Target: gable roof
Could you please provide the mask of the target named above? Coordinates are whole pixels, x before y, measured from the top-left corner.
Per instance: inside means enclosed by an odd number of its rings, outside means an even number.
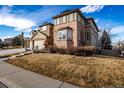
[[[48,36],[47,35],[39,30],[34,30],[37,32],[31,37],[30,41],[31,40],[39,33],[46,36],[47,38]]]
[[[84,18],[85,20],[86,18],[85,17],[79,9],[74,9],[66,11],[65,11],[57,15],[52,17],[54,19],[61,17],[65,15],[66,15],[76,12],[80,14],[80,16]]]

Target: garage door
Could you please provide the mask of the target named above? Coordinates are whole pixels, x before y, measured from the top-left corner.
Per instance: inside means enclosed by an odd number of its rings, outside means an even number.
[[[34,48],[39,50],[45,48],[44,43],[45,40],[37,40],[39,41],[34,41]]]

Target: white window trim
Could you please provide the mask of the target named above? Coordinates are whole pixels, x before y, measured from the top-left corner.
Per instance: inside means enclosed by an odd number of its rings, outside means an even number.
[[[56,23],[58,26],[60,23],[60,19],[59,18],[55,19],[57,20]]]
[[[68,22],[66,20],[66,16],[61,17],[63,18],[63,23],[64,23]]]
[[[73,36],[72,34],[73,34],[71,30],[67,30],[67,38],[68,40],[72,40]]]
[[[66,40],[67,38],[67,30],[62,30],[58,31],[58,40]],[[65,33],[65,39],[63,39],[63,33]],[[62,35],[62,39],[60,39],[60,32]]]
[[[62,30],[58,31],[58,40],[71,40],[73,39],[73,34],[71,30],[66,29],[64,30]],[[61,38],[63,39],[60,39],[60,34],[60,32],[63,32],[63,33],[61,33],[62,35],[64,33],[65,34],[65,39]],[[63,31],[66,31],[64,32]],[[70,35],[70,36],[69,37],[69,35]],[[64,36],[62,36],[62,37],[63,37]],[[71,37],[71,38],[70,39],[70,37]]]

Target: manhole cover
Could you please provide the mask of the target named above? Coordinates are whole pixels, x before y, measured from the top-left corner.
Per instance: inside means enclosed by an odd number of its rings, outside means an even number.
[[[6,88],[8,87],[1,82],[0,83],[0,88]]]

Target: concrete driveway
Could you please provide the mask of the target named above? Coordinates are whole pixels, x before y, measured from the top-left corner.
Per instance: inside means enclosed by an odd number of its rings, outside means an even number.
[[[19,48],[21,49],[16,49],[4,50],[0,50],[0,55],[10,54],[23,52],[25,51],[25,48]]]

